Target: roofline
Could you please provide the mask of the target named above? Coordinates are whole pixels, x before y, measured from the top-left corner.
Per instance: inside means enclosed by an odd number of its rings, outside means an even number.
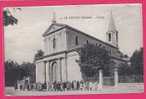
[[[61,27],[63,28],[58,29],[47,34],[43,34],[43,37],[47,36],[51,34],[53,34],[53,33],[65,28],[66,27],[78,32],[82,33],[82,34],[87,36],[100,42],[105,44],[106,45],[107,45],[114,48],[118,49],[118,47],[116,47],[110,44],[98,39],[95,37],[88,34],[77,29],[70,26],[66,24],[61,24],[65,26]],[[56,24],[60,24],[61,23],[54,23]]]
[[[116,47],[103,41],[98,39],[95,37],[85,33],[86,32],[83,32],[79,30],[68,25],[65,26],[75,31],[82,33],[82,34],[87,36],[98,41],[110,46],[115,48],[118,49],[118,47]]]
[[[44,37],[54,33],[55,32],[56,32],[64,28],[66,26],[64,26],[60,28],[47,34],[46,35],[46,31],[42,36]]]
[[[65,53],[69,53],[75,51],[76,51],[81,48],[79,47],[71,49],[70,50],[66,50],[54,53],[47,55],[44,56],[39,59],[35,60],[35,62],[45,58],[49,57],[60,54]],[[129,62],[128,61],[118,57],[110,56],[113,60],[114,59],[125,62]]]

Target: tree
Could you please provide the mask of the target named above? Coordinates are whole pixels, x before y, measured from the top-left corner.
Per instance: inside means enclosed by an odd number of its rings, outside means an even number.
[[[24,74],[25,77],[30,77],[32,83],[33,82],[35,81],[35,64],[33,63],[27,62],[23,62],[20,66],[23,71],[25,71]]]
[[[40,51],[39,49],[35,55],[34,60],[37,60],[43,57],[44,56],[44,52],[40,49]]]
[[[131,65],[132,70],[133,74],[138,75],[143,75],[143,71],[144,73],[143,68],[143,48],[139,48],[141,49],[135,51],[131,57],[130,59]]]
[[[99,69],[103,69],[104,71],[108,71],[109,67],[109,66],[112,62],[110,56],[108,52],[105,48],[93,45],[94,44],[85,44],[84,46],[79,49],[81,50],[78,50],[80,56],[79,65],[80,65],[82,74],[88,77],[92,77],[96,75],[97,74]]]
[[[9,10],[4,10],[3,13],[4,24],[5,26],[17,24],[18,20],[13,16]]]
[[[131,66],[130,66],[126,63],[121,63],[119,66],[118,71],[120,72],[118,72],[120,76],[130,76],[132,73]]]
[[[25,77],[30,77],[31,78],[31,82],[34,82],[35,80],[35,66],[33,63],[25,62],[21,63],[23,64],[17,64],[19,63],[12,61],[14,60],[9,60],[5,62],[5,85],[8,86],[14,86],[17,82],[17,80],[21,80]]]
[[[22,69],[20,67],[18,63],[11,60],[7,61],[5,63],[5,85],[8,86],[12,86],[18,81],[16,80],[21,80],[23,78],[24,74],[25,71]]]

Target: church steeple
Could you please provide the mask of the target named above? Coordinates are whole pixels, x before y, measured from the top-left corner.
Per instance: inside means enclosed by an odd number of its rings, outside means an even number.
[[[110,11],[110,16],[108,28],[108,31],[115,31],[116,29],[116,28],[113,16],[112,11]]]
[[[107,42],[116,47],[118,47],[118,32],[116,28],[115,21],[114,20],[112,11],[111,10],[109,20],[108,29],[106,35],[107,38]]]

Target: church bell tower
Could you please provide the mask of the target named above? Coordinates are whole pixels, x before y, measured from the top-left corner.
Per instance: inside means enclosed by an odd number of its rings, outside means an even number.
[[[116,28],[113,16],[112,12],[111,10],[110,15],[108,27],[108,31],[106,33],[106,39],[108,43],[118,48],[118,32]]]

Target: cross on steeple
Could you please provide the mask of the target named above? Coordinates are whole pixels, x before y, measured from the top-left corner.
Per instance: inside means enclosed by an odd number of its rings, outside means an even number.
[[[52,23],[56,23],[56,14],[57,13],[53,12]]]

